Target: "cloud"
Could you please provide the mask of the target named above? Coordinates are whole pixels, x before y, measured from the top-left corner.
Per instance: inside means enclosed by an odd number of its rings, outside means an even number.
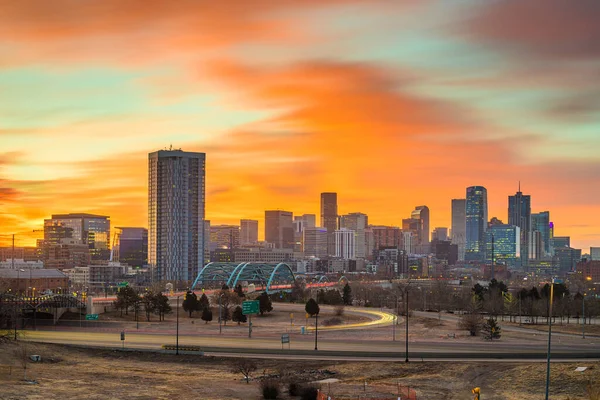
[[[557,58],[564,60],[596,58],[600,56],[600,25],[597,20],[600,13],[600,3],[595,0],[564,1],[558,0],[509,0],[486,2],[468,23],[464,30],[473,40],[498,46],[505,49],[517,51],[524,57]]]

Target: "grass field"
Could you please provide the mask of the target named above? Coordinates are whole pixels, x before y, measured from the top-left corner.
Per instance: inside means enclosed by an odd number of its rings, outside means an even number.
[[[543,399],[545,379],[545,363],[477,362],[417,362],[405,363],[383,362],[378,363],[276,360],[256,360],[258,367],[250,383],[246,384],[241,373],[232,372],[236,359],[178,355],[74,348],[56,345],[26,344],[26,354],[41,354],[43,362],[27,362],[27,378],[36,380],[37,384],[27,383],[24,379],[19,347],[10,342],[0,346],[0,399],[161,399],[186,398],[209,399],[260,399],[257,379],[263,376],[273,376],[282,383],[282,399],[292,399],[287,395],[286,381],[315,381],[335,377],[339,382],[322,385],[322,389],[338,399],[372,398],[397,395],[398,385],[414,387],[419,399],[471,399],[470,389],[481,386],[483,399]],[[575,399],[587,399],[586,386],[589,381],[600,382],[600,363],[584,362],[578,363],[552,363],[551,386],[551,398],[556,400]],[[588,371],[575,372],[576,366],[588,366]]]

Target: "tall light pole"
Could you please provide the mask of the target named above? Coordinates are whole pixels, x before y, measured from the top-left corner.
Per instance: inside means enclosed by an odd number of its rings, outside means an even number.
[[[548,331],[548,336],[547,359],[546,381],[545,394],[545,400],[549,399],[550,370],[551,348],[551,340],[552,318],[552,311],[553,295],[555,279],[553,278],[551,283],[550,290],[549,306]]]
[[[408,350],[409,352],[409,309],[408,284],[405,290],[405,309],[406,313],[405,317],[406,321],[405,328],[405,362],[408,363],[409,361]]]
[[[177,299],[176,318],[176,355],[179,355],[179,298],[182,296],[178,294]]]
[[[222,311],[221,300],[224,295],[224,293],[221,293],[219,297],[219,334],[223,333],[222,332]]]
[[[318,345],[318,313],[319,315],[318,311],[315,316],[315,350],[318,350],[317,343]]]
[[[587,285],[584,285],[584,287],[582,299],[582,315],[583,319],[582,330],[582,339],[585,339],[585,326],[586,322],[585,311],[585,298],[587,289]],[[586,277],[586,281],[591,281],[591,277]]]

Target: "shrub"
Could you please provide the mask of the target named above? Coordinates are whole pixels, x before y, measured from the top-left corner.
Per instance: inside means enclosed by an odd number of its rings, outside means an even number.
[[[301,393],[301,389],[302,389],[301,385],[295,382],[290,382],[288,385],[288,392],[290,396],[299,396]]]
[[[262,394],[264,399],[277,399],[279,392],[279,384],[277,380],[271,379],[268,379],[261,381],[260,386]]]
[[[318,393],[318,389],[316,387],[312,386],[307,386],[303,388],[302,388],[300,396],[302,400],[317,400]]]
[[[337,317],[334,317],[327,319],[322,322],[321,325],[326,326],[340,325],[344,322],[343,321],[341,318]]]

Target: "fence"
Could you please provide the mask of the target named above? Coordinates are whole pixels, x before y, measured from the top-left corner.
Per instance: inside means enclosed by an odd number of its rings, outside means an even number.
[[[399,395],[393,397],[387,397],[383,398],[381,397],[373,398],[361,395],[357,395],[356,399],[359,400],[417,400],[416,392],[414,389],[404,386],[398,386]],[[336,400],[334,396],[330,396],[320,391],[317,397],[317,400]]]

